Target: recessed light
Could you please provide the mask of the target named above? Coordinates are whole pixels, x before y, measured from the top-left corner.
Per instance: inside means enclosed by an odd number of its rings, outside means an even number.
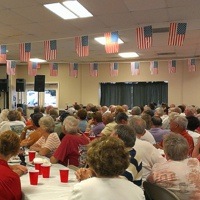
[[[31,62],[42,63],[47,62],[47,61],[42,59],[36,58],[31,58],[30,60]]]
[[[62,3],[71,11],[79,17],[82,18],[88,17],[92,17],[93,15],[84,7],[77,1],[75,0],[69,0],[71,1],[66,1]]]
[[[106,41],[105,37],[98,37],[93,39],[97,40],[96,41],[103,45],[105,45]],[[119,37],[118,40],[118,44],[120,44],[124,43]]]
[[[118,55],[124,58],[132,58],[139,57],[139,55],[135,52],[126,52],[122,53],[119,53]]]
[[[70,11],[65,7],[62,4],[58,3],[54,3],[50,4],[45,4],[44,6],[51,11],[56,14],[60,17],[64,19],[73,19],[78,18],[75,14]]]

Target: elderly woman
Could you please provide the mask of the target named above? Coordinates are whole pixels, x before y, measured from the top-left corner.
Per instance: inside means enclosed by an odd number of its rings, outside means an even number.
[[[8,166],[7,161],[13,156],[17,155],[19,151],[20,145],[19,137],[16,134],[16,133],[9,130],[5,132],[0,135],[0,192],[0,199],[9,199],[18,200],[22,199],[22,195],[20,179],[18,174],[17,174]]]
[[[40,155],[44,156],[51,157],[51,156],[58,147],[60,144],[60,140],[56,132],[54,132],[54,127],[55,125],[54,120],[51,116],[47,115],[49,116],[43,116],[39,121],[39,125],[41,129],[42,135],[40,139],[30,147],[30,150],[34,150],[38,152]]]
[[[78,133],[79,128],[78,127],[79,120],[72,116],[67,116],[69,117],[66,117],[63,123],[63,127],[65,135],[61,142],[60,146],[58,148],[50,159],[51,163],[58,163],[58,162],[66,166],[69,165],[81,166],[81,162],[80,164],[81,159],[85,159],[80,156],[81,151],[85,149],[86,145],[89,143],[89,139],[85,136],[81,134]]]
[[[194,191],[199,193],[200,191],[199,185],[200,177],[200,167],[198,159],[194,158],[188,158],[188,152],[189,146],[187,140],[182,136],[178,134],[170,133],[164,137],[164,150],[166,157],[167,161],[163,163],[158,163],[154,165],[151,173],[147,179],[149,181],[153,183],[155,183],[166,188],[175,189],[180,189],[181,185],[185,185],[187,187],[186,189],[190,191],[192,196]]]
[[[118,177],[124,173],[125,169],[129,166],[129,153],[125,149],[124,143],[120,139],[113,137],[102,137],[97,139],[90,143],[87,153],[87,162],[89,166],[93,171],[96,176],[83,181],[75,185],[73,190],[68,200],[84,200],[86,196],[88,200],[99,199],[99,197],[103,195],[103,199],[132,200],[140,200],[145,199],[143,193],[142,189],[137,186],[129,181],[125,179]]]

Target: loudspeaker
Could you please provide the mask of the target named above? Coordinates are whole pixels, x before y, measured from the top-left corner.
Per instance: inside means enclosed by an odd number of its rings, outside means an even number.
[[[19,92],[24,92],[25,90],[25,86],[26,82],[25,79],[16,79],[16,91]]]
[[[34,91],[40,92],[44,92],[45,90],[45,75],[36,75],[35,78],[34,87]]]
[[[6,79],[0,79],[0,92],[8,92],[8,80]]]

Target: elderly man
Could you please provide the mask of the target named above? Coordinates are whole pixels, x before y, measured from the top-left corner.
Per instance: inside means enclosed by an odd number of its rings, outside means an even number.
[[[137,116],[133,116],[129,118],[129,122],[128,124],[135,130],[136,134],[136,140],[134,148],[141,156],[142,160],[142,164],[143,176],[142,178],[144,182],[150,173],[154,164],[157,163],[165,162],[166,160],[160,153],[153,145],[146,141],[143,141],[140,139],[141,137],[145,132],[144,120],[141,117]]]
[[[191,156],[192,154],[192,152],[194,148],[194,144],[193,139],[188,133],[186,130],[187,129],[188,121],[184,116],[182,116],[178,115],[180,116],[175,116],[170,122],[170,130],[173,132],[181,135],[188,141],[189,149],[188,155]]]

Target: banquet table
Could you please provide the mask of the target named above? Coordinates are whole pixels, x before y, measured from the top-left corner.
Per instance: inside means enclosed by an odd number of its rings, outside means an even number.
[[[29,173],[26,174],[20,177],[23,195],[23,199],[26,200],[38,200],[42,199],[55,200],[60,200],[64,199],[67,200],[71,191],[73,187],[77,182],[74,172],[75,172],[73,169],[69,168],[69,179],[68,183],[61,183],[60,178],[59,169],[65,168],[66,167],[60,164],[52,164],[50,170],[50,178],[43,178],[42,175],[39,175],[38,180],[38,185],[30,185]],[[30,170],[34,168],[33,166],[29,166],[27,165],[28,170]]]

